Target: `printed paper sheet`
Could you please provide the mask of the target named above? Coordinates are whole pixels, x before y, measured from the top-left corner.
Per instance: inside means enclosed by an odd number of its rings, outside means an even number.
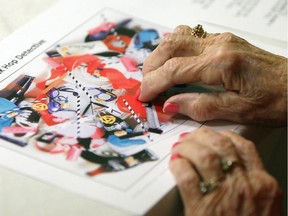
[[[167,172],[167,163],[171,146],[181,132],[198,128],[202,124],[167,115],[161,111],[162,98],[143,105],[134,97],[142,80],[141,69],[144,60],[157,45],[169,29],[142,20],[110,8],[104,8],[72,29],[66,35],[59,35],[59,40],[50,41],[44,38],[38,39],[8,60],[1,61],[0,128],[1,163],[15,170],[21,164],[23,173],[105,203],[132,213],[142,214],[147,211],[173,187],[174,183],[165,176],[167,186],[155,188],[160,183],[158,177]],[[12,156],[14,162],[9,162]]]

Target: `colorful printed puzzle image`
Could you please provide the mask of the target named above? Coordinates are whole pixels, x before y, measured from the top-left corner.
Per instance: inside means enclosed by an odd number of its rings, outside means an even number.
[[[71,163],[87,176],[97,176],[101,173],[107,173],[125,170],[149,161],[157,161],[160,156],[149,148],[161,141],[161,137],[176,128],[183,120],[178,120],[162,112],[162,101],[160,97],[150,103],[142,103],[137,100],[136,95],[141,83],[142,75],[141,71],[143,63],[147,56],[157,47],[167,30],[131,17],[107,9],[96,15],[65,37],[35,60],[42,67],[28,68],[36,75],[26,74],[19,76],[0,92],[0,138],[20,146],[31,155],[57,161],[61,160]],[[64,167],[61,162],[54,164]]]

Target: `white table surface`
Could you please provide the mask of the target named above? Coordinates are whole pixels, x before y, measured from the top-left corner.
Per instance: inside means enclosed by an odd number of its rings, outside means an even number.
[[[73,216],[77,216],[104,215],[100,213],[108,210],[91,201],[76,195],[58,189],[46,184],[22,175],[7,169],[0,166],[0,216],[60,216],[66,215]],[[53,4],[60,0],[0,0],[0,41],[29,21]],[[275,176],[285,192],[287,188],[287,172],[286,168],[287,150],[287,128],[282,128],[273,131],[269,136],[256,145],[259,146],[259,152],[268,170]],[[116,210],[114,211],[110,210],[111,215],[123,215]],[[63,200],[69,200],[69,202],[63,202]]]

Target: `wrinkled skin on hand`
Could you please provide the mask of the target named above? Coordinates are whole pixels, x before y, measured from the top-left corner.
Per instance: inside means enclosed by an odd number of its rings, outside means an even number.
[[[159,94],[171,87],[178,84],[195,83],[200,83],[224,87],[225,91],[213,93],[183,93],[173,96],[166,100],[163,108],[164,112],[169,104],[174,104],[179,108],[177,113],[184,114],[197,121],[202,121],[216,119],[224,119],[244,123],[259,124],[269,126],[280,126],[287,125],[287,59],[283,57],[265,51],[250,44],[246,41],[230,33],[216,34],[207,34],[207,38],[196,38],[191,35],[191,28],[187,26],[178,26],[174,32],[165,37],[155,50],[151,54],[144,63],[143,68],[143,79],[138,100],[143,101],[148,101],[153,99]]]
[[[170,168],[174,176],[180,192],[183,202],[186,216],[204,216],[236,216],[249,215],[258,216],[275,216],[282,215],[282,194],[276,180],[266,172],[260,159],[253,143],[234,133],[227,131],[218,133],[209,129],[201,128],[191,133],[179,138],[179,141],[172,150],[172,154],[170,162]],[[201,194],[199,185],[201,177],[205,182],[214,177],[220,178],[218,188],[206,194]],[[220,162],[221,159],[227,159],[238,163],[227,173],[225,173],[221,170]]]

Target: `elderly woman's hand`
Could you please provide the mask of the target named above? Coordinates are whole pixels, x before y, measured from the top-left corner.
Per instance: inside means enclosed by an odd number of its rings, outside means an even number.
[[[264,168],[253,143],[234,133],[227,131],[219,133],[209,129],[201,128],[196,131],[185,135],[179,138],[179,142],[175,144],[171,154],[170,168],[175,178],[180,191],[185,209],[185,215],[225,216],[242,215],[259,215],[263,216],[270,215],[272,216],[281,215],[282,194],[277,183],[274,178],[267,173]]]
[[[209,34],[204,38],[196,38],[191,35],[191,28],[187,26],[180,26],[175,29],[174,33],[168,34],[147,59],[143,66],[143,79],[140,94],[138,98],[141,101],[148,101],[154,99],[157,95],[171,87],[178,84],[194,83],[201,82],[208,85],[222,85],[226,91],[215,93],[184,93],[173,96],[165,102],[163,110],[170,113],[180,113],[188,116],[195,120],[200,121],[216,119],[225,119],[243,123],[254,123],[278,126],[287,124],[287,59],[273,54],[256,47],[250,44],[246,41],[230,33],[216,34]]]

